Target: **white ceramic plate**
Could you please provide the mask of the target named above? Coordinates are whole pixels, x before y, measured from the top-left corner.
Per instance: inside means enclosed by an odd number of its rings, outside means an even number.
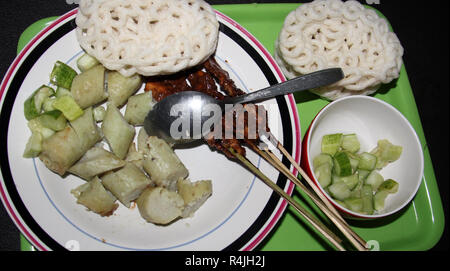
[[[47,169],[39,159],[25,159],[21,156],[30,133],[23,112],[23,102],[40,85],[48,83],[51,70],[55,61],[60,60],[74,67],[77,57],[82,54],[74,33],[76,9],[61,17],[38,34],[24,49],[14,61],[3,80],[0,90],[1,112],[1,178],[0,195],[6,209],[17,226],[29,241],[39,250],[75,249],[86,250],[250,250],[255,248],[275,225],[285,209],[287,204],[244,167],[204,145],[191,149],[175,150],[190,172],[190,180],[209,179],[213,180],[213,194],[192,218],[178,220],[168,226],[158,226],[147,223],[140,217],[137,208],[129,209],[122,206],[110,217],[101,217],[78,205],[70,190],[83,183],[81,179],[70,175],[63,178]],[[286,80],[270,55],[256,39],[238,24],[217,11],[221,29],[216,57],[219,64],[228,71],[238,87],[246,91],[253,91]],[[300,125],[294,100],[292,95],[264,102],[269,112],[269,125],[272,131],[298,161],[300,153]],[[269,165],[249,150],[247,157],[288,193],[292,193],[293,185],[280,175]]]

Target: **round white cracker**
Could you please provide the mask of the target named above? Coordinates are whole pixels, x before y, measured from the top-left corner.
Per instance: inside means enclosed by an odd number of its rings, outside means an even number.
[[[147,76],[171,74],[199,64],[204,61],[215,52],[217,44],[219,23],[211,6],[202,0],[81,0],[76,21],[77,27],[76,31],[78,40],[81,46],[86,52],[99,60],[107,69],[119,71],[123,76],[130,76],[136,73]]]
[[[354,1],[326,0],[317,0],[310,3],[301,5],[287,16],[275,46],[276,50],[275,59],[285,73],[287,77],[291,78],[318,70],[333,67],[341,67],[345,75],[344,79],[333,85],[318,89],[312,91],[327,99],[332,100],[351,95],[369,95],[375,92],[381,84],[389,82],[398,77],[402,64],[403,49],[395,33],[391,32],[386,20],[378,16],[374,10],[366,8],[358,2]]]

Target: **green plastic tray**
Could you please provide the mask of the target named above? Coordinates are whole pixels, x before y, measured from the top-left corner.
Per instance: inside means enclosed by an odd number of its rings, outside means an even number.
[[[372,221],[349,221],[352,228],[362,237],[381,250],[427,250],[433,247],[441,237],[444,227],[444,214],[430,156],[412,90],[410,85],[405,67],[403,66],[398,80],[394,83],[386,86],[375,96],[395,106],[411,123],[418,135],[423,147],[425,163],[423,181],[414,200],[399,214],[383,219]],[[217,5],[213,7],[235,20],[251,33],[273,54],[274,48],[274,43],[288,13],[297,8],[299,4],[242,4],[238,5]],[[290,206],[274,230],[257,249],[265,251],[279,251],[324,250],[331,249],[296,213]],[[312,94],[303,92],[295,96],[301,123],[302,137],[313,118],[328,102]],[[53,17],[40,20],[33,24],[21,35],[18,46],[18,52],[42,29],[57,17]],[[302,202],[304,206],[313,212],[320,213],[311,201],[307,200],[296,190],[293,197]],[[21,250],[33,250],[32,246],[21,236]]]

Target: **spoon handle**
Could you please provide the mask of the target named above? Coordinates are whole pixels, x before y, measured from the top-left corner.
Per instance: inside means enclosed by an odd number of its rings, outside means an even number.
[[[238,104],[258,101],[272,98],[280,95],[284,95],[296,92],[320,87],[332,84],[344,78],[343,72],[341,68],[330,68],[303,75],[284,82],[267,87],[258,91],[224,100],[224,103]]]

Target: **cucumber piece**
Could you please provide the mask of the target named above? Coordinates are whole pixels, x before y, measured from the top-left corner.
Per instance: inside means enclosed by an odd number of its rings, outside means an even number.
[[[392,143],[385,139],[381,140],[379,140],[377,146],[371,153],[377,157],[377,161],[376,168],[380,169],[384,167],[388,164],[393,162],[399,159],[402,153],[402,147],[400,146],[393,145]]]
[[[332,167],[327,163],[325,163],[319,166],[320,167],[315,168],[315,175],[318,181],[323,188],[327,187],[331,182],[331,177]]]
[[[345,183],[350,190],[352,190],[356,187],[359,182],[358,172],[354,174],[349,176],[341,177],[340,178],[340,182],[341,182]]]
[[[332,134],[324,135],[322,138],[321,147],[322,153],[330,154],[330,155],[334,156],[340,149],[342,141],[343,135],[342,133],[338,133],[336,134]]]
[[[358,172],[358,176],[360,181],[365,181],[368,176],[369,175],[371,171],[367,170],[359,169]]]
[[[358,139],[356,134],[346,134],[348,135],[343,135],[342,144],[342,149],[348,151],[352,153],[356,153],[360,148],[360,143]]]
[[[39,110],[37,108],[34,99],[34,97],[29,97],[24,103],[24,115],[27,120],[30,120],[36,118],[40,113],[40,107]]]
[[[359,162],[358,167],[359,169],[371,171],[375,169],[377,163],[377,159],[378,160],[376,156],[367,152],[364,152],[359,155]]]
[[[72,121],[83,115],[83,111],[75,101],[72,96],[64,95],[63,96],[57,97],[54,102],[53,105],[54,108],[60,111],[64,114],[64,117],[70,121]]]
[[[345,205],[349,209],[355,212],[361,212],[363,208],[363,202],[362,198],[349,198],[344,201]]]
[[[352,171],[354,174],[357,170],[359,165],[359,159],[360,161],[359,155],[355,154],[357,153],[352,153],[348,151],[344,151],[347,155],[349,158],[352,169]]]
[[[378,191],[374,196],[373,200],[374,202],[374,209],[378,211],[380,211],[384,209],[385,201],[386,197],[390,194],[389,193],[388,191]]]
[[[83,72],[99,64],[98,60],[90,55],[85,53],[81,57],[77,59],[77,66],[81,72]]]
[[[53,106],[53,103],[55,99],[54,97],[50,97],[46,99],[45,99],[42,105],[42,108],[44,112],[47,112],[55,110]]]
[[[69,89],[68,89],[61,87],[57,87],[55,95],[56,97],[60,97],[64,95],[70,95],[70,96],[72,95]]]
[[[351,192],[350,190],[345,183],[341,182],[340,182],[332,184],[328,188],[329,192],[332,197],[338,200],[344,201],[346,199],[350,197]]]
[[[352,174],[352,168],[349,157],[345,152],[339,152],[334,156],[333,161],[334,167],[334,171],[337,175],[341,177],[348,176]]]
[[[353,174],[354,173],[357,171],[359,163],[359,159],[351,158],[353,157],[349,156],[350,163],[352,170]]]
[[[351,197],[352,198],[361,198],[361,193],[362,187],[364,184],[364,182],[360,180],[359,180],[357,184],[351,192],[350,198]]]
[[[26,145],[23,155],[24,158],[30,158],[37,157],[40,153],[42,150],[42,145],[43,137],[41,133],[35,132],[30,136]]]
[[[335,183],[341,182],[340,178],[342,177],[340,177],[335,174],[334,175],[332,171],[332,179],[331,177],[333,185]]]
[[[397,192],[399,187],[399,184],[395,181],[391,179],[387,179],[389,180],[385,180],[378,188],[378,191],[387,191],[387,192],[392,194]]]
[[[44,102],[44,100],[55,94],[54,90],[51,88],[47,86],[43,85],[32,94],[24,103],[24,113],[26,120],[30,120],[39,116],[42,110],[42,105]]]
[[[42,108],[42,106],[45,101],[46,100],[50,98],[48,97],[54,96],[55,92],[53,89],[47,86],[42,86],[37,92],[35,96],[34,97],[36,108],[40,111]]]
[[[384,178],[383,177],[380,173],[375,170],[368,175],[368,176],[365,181],[365,185],[369,185],[373,188],[372,189],[374,192],[378,190],[379,186],[384,182]]]
[[[42,124],[39,117],[28,121],[28,124],[27,124],[31,132],[34,133],[41,134],[43,138],[44,139],[48,138],[54,134],[56,132],[51,129],[44,126]]]
[[[333,157],[328,154],[320,153],[322,154],[317,155],[313,160],[313,167],[316,168],[322,165],[323,164],[329,164],[332,168],[333,164]]]
[[[334,199],[335,202],[341,206],[345,208],[349,208],[348,207],[344,201],[342,201]]]
[[[67,122],[66,118],[64,116],[61,111],[57,110],[52,110],[54,111],[49,111],[44,113],[40,116],[38,118],[42,125],[47,128],[57,131],[63,130],[66,126]]]
[[[66,64],[60,61],[57,61],[54,66],[50,76],[50,82],[55,85],[59,87],[64,87],[62,88],[70,89],[72,84],[73,78],[77,75],[76,71]]]
[[[369,185],[363,185],[362,189],[361,190],[361,198],[363,203],[362,212],[362,213],[370,215],[373,214],[374,209],[373,206],[373,194],[372,187]]]

